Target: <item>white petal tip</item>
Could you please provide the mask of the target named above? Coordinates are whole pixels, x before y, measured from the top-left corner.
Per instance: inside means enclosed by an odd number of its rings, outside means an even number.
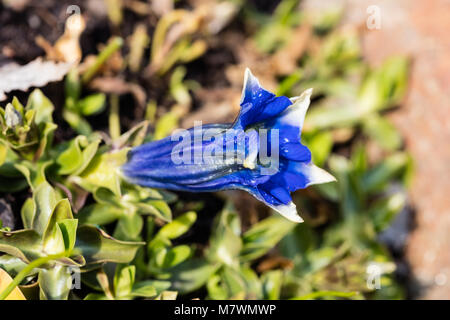
[[[289,220],[296,223],[300,223],[304,221],[299,215],[296,208],[295,204],[292,202],[288,203],[290,204],[284,205],[272,206],[273,209],[279,213],[284,217]]]
[[[246,68],[245,71],[244,75],[244,79],[242,91],[240,104],[242,104],[247,94],[251,93],[252,89],[256,87],[260,87],[259,81],[258,80],[252,73],[249,68]]]
[[[305,90],[302,94],[303,95],[307,95],[309,97],[311,96],[313,92],[313,88],[309,88]]]
[[[294,103],[300,100],[310,99],[311,96],[313,92],[313,88],[308,88],[310,89],[306,89],[301,95],[289,98],[292,103]]]
[[[308,173],[307,175],[310,181],[311,182],[307,185],[320,184],[337,181],[335,177],[326,171],[318,167],[313,164],[310,164],[309,167]]]

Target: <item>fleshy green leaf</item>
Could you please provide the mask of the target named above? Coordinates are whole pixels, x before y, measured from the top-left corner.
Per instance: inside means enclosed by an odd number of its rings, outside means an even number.
[[[402,140],[401,136],[397,130],[389,120],[380,116],[376,115],[372,115],[363,122],[364,126],[363,127],[366,134],[373,139],[382,147],[388,150],[392,151],[397,149],[401,146]]]
[[[72,279],[71,274],[68,268],[64,266],[60,265],[56,265],[50,269],[42,269],[39,271],[39,275],[40,299],[45,300],[67,300],[72,284]]]
[[[178,217],[171,222],[162,227],[158,233],[158,236],[169,239],[173,239],[177,238],[188,231],[189,229],[196,220],[196,213],[191,211]]]
[[[35,211],[32,225],[34,230],[36,230],[39,234],[43,235],[46,230],[57,201],[55,192],[48,182],[44,182],[37,186],[33,195],[34,207]]]
[[[195,290],[199,288],[205,284],[210,276],[217,270],[219,266],[212,264],[205,260],[200,258],[194,258],[186,261],[176,266],[169,271],[171,275],[170,281],[172,282],[172,289],[180,292],[181,294],[190,292]]]
[[[382,189],[388,181],[398,175],[401,170],[405,168],[408,162],[408,156],[404,153],[395,153],[385,159],[371,170],[367,171],[363,178],[362,185],[365,192],[373,192]]]
[[[98,94],[93,94],[86,97],[78,101],[78,107],[81,113],[86,116],[93,115],[102,112],[105,106],[105,102],[106,98],[105,94],[101,93],[96,93]]]
[[[77,215],[78,220],[79,218],[80,224],[84,224],[103,225],[110,223],[118,219],[123,216],[124,212],[123,208],[118,208],[115,206],[104,204],[95,203],[84,207]]]
[[[125,148],[119,151],[99,154],[94,157],[85,170],[81,173],[79,177],[73,177],[73,180],[84,188],[91,192],[100,187],[108,188],[118,196],[121,196],[120,183],[120,166],[126,162],[127,158],[128,149]]]
[[[122,297],[126,296],[130,294],[133,288],[135,277],[136,269],[134,265],[128,266],[116,266],[116,269],[114,280],[114,287],[115,297]]]
[[[237,258],[242,248],[242,241],[240,236],[241,228],[239,219],[237,215],[230,206],[225,207],[216,219],[210,242],[210,247],[208,251],[208,257],[211,261],[223,263],[230,266],[237,266],[239,262]]]
[[[53,110],[54,112],[54,107],[52,103],[43,93],[40,89],[35,89],[29,96],[26,108],[28,110],[36,110],[35,118],[35,122],[38,124],[48,122],[50,123],[53,122],[52,116]]]
[[[287,234],[296,226],[296,224],[278,215],[273,215],[252,226],[249,230],[244,233],[243,238],[243,247],[241,253],[241,261],[249,261],[258,258],[265,254],[271,249]]]
[[[28,262],[42,256],[42,252],[41,237],[36,231],[32,230],[21,230],[10,232],[0,231],[0,252],[4,252],[19,258],[25,262]]]
[[[280,298],[280,294],[281,290],[283,274],[281,270],[274,270],[272,271],[266,272],[262,277],[263,285],[263,289],[264,299],[273,300],[277,300]]]
[[[61,230],[63,237],[64,241],[65,249],[69,254],[71,253],[75,245],[76,239],[76,231],[78,223],[78,219],[65,219],[58,222],[58,225]]]
[[[74,252],[81,254],[85,258],[87,263],[113,262],[120,263],[129,263],[134,257],[138,248],[145,243],[139,242],[130,242],[120,241],[113,238],[100,229],[89,225],[78,227],[77,232],[77,237]]]

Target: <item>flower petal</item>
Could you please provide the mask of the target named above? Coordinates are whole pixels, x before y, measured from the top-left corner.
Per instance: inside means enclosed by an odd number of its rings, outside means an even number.
[[[281,129],[287,126],[298,128],[299,132],[299,138],[303,125],[305,116],[307,111],[310,104],[310,98],[312,94],[313,90],[312,88],[306,90],[298,97],[296,97],[294,103],[281,113],[276,119],[273,127]]]
[[[305,188],[311,185],[318,184],[326,183],[336,181],[336,178],[326,171],[318,167],[312,163],[294,162],[289,162],[289,171],[294,172],[305,177],[305,184],[304,188]]]
[[[303,222],[303,220],[300,216],[297,211],[296,205],[291,201],[287,202],[286,204],[282,203],[275,203],[271,200],[267,201],[267,194],[263,194],[259,188],[240,188],[245,190],[251,194],[260,201],[261,201],[271,208],[276,211],[289,220],[294,222],[299,223]]]
[[[269,206],[273,209],[289,220],[293,222],[300,223],[304,221],[300,215],[298,213],[296,206],[293,202],[290,202],[286,205]]]
[[[277,115],[284,110],[290,105],[292,104],[288,97],[283,96],[277,97],[272,93],[264,89],[259,83],[256,77],[254,77],[250,70],[247,67],[244,78],[244,84],[240,103],[241,107],[240,113],[233,127],[245,128],[250,125],[264,121]]]

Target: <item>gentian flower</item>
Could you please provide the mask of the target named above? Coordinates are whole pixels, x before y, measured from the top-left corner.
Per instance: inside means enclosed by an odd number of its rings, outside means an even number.
[[[301,132],[305,115],[310,102],[312,89],[308,89],[299,96],[290,99],[284,96],[277,96],[261,87],[257,80],[247,68],[244,79],[244,85],[240,105],[240,114],[233,124],[210,124],[201,127],[197,125],[188,130],[179,130],[168,137],[136,147],[129,152],[127,163],[122,166],[123,175],[129,182],[148,187],[194,192],[209,192],[230,189],[239,189],[247,191],[291,221],[302,222],[290,195],[295,190],[305,188],[310,185],[335,181],[335,177],[311,163],[311,151],[300,142]]]

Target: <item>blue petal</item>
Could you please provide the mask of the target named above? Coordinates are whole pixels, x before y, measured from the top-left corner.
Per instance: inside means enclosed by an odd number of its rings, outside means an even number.
[[[287,159],[296,161],[309,162],[311,161],[311,154],[308,148],[301,143],[301,132],[306,112],[310,103],[310,97],[312,93],[311,89],[304,92],[300,97],[296,98],[295,102],[276,117],[268,121],[265,126],[274,129],[279,130],[280,155]]]
[[[277,97],[272,93],[266,90],[260,86],[259,82],[247,68],[244,79],[244,85],[241,100],[241,110],[234,127],[246,128],[250,125],[264,121],[277,115],[293,103],[286,96]]]

